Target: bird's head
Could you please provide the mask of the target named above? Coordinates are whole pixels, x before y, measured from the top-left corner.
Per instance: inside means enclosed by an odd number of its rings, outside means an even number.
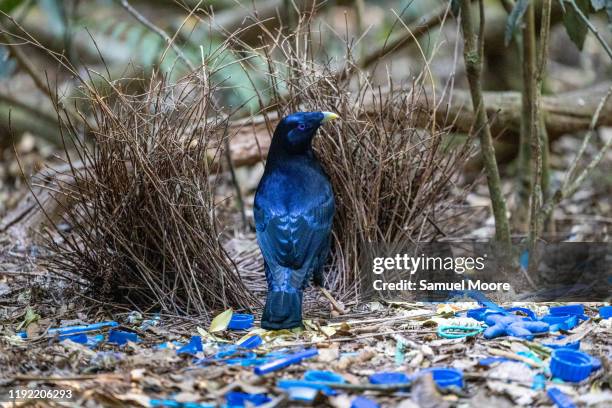
[[[339,118],[337,114],[330,112],[297,112],[284,117],[278,124],[273,137],[273,144],[277,149],[281,149],[289,153],[300,153],[305,152],[310,149],[312,139],[316,133],[317,129],[324,123]]]

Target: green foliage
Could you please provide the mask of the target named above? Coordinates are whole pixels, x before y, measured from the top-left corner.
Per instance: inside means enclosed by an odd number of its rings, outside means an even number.
[[[582,50],[588,31],[586,23],[580,14],[581,11],[584,17],[588,19],[590,8],[589,0],[562,0],[561,4],[564,5],[563,23],[570,38],[579,49]]]
[[[509,45],[515,33],[522,23],[523,17],[529,5],[530,0],[518,0],[512,10],[506,22],[506,25],[504,41],[506,46]]]
[[[9,13],[24,2],[23,0],[0,0],[0,11],[1,11],[8,14]]]

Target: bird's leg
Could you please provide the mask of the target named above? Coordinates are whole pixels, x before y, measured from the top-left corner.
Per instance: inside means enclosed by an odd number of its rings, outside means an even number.
[[[319,289],[322,293],[329,301],[331,304],[333,309],[337,311],[340,314],[345,314],[347,313],[343,306],[337,301],[333,298],[331,294],[322,286],[317,287],[319,288]]]

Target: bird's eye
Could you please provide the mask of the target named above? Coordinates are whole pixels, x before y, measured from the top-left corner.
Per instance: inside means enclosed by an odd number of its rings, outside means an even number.
[[[306,127],[305,124],[302,123],[297,126],[299,130],[305,130]]]

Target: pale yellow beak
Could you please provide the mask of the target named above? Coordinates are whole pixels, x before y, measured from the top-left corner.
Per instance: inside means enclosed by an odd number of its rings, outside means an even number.
[[[322,119],[321,123],[326,123],[333,120],[338,119],[339,117],[338,115],[332,112],[322,112],[322,113],[324,116],[323,121]]]

